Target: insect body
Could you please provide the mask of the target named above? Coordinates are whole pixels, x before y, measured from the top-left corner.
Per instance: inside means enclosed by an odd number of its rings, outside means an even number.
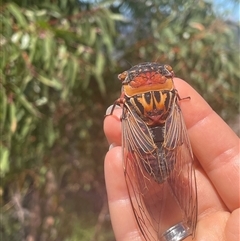
[[[143,238],[148,241],[156,240],[179,241],[194,233],[196,225],[197,213],[197,203],[195,173],[193,167],[193,156],[185,125],[178,102],[179,96],[173,82],[173,69],[168,65],[161,65],[157,63],[143,63],[133,67],[129,70],[122,73],[118,76],[122,83],[122,92],[121,96],[115,103],[123,106],[122,121],[122,137],[124,168],[125,177],[133,211],[135,217]]]

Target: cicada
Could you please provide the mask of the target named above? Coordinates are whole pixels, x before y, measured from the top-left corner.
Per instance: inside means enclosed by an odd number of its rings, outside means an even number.
[[[143,238],[148,241],[158,240],[173,241],[179,241],[191,235],[193,236],[195,231],[197,220],[197,196],[195,172],[193,165],[193,155],[184,120],[178,103],[181,99],[178,94],[173,81],[174,73],[171,66],[148,62],[134,66],[128,70],[118,75],[119,80],[122,82],[122,92],[120,97],[114,104],[112,111],[116,105],[122,106],[122,141],[123,163],[125,178],[134,216]]]

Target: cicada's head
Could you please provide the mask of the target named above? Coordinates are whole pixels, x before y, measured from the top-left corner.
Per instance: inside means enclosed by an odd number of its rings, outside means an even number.
[[[164,65],[156,63],[146,62],[148,63],[142,63],[138,65],[134,66],[130,69],[118,75],[119,80],[122,82],[123,88],[123,92],[128,96],[132,96],[138,94],[144,93],[150,91],[172,90],[174,88],[173,79],[174,73],[172,67],[168,65]]]

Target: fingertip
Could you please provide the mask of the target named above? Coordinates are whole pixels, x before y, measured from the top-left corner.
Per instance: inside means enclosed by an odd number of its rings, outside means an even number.
[[[234,210],[230,216],[226,224],[225,232],[226,236],[226,240],[237,241],[238,241],[240,236],[239,221],[240,214],[240,210],[239,208],[235,210]]]
[[[110,105],[106,110],[106,116],[111,115],[114,113],[114,115],[120,117],[121,112],[118,111],[123,109],[118,105]]]
[[[193,89],[193,87],[186,81],[180,78],[176,77],[173,78],[173,79],[175,87],[178,89],[187,89],[185,90],[189,89]]]
[[[120,119],[122,114],[122,108],[120,107],[119,106],[114,109],[112,115],[111,113],[113,106],[109,106],[106,112],[106,116],[104,120],[103,126],[104,132],[108,141],[109,144],[115,143],[116,145],[120,145],[121,143],[121,123]]]
[[[210,113],[214,112],[207,102],[206,102],[198,92],[185,81],[179,78],[174,78],[174,83],[180,97],[181,98],[190,97],[190,99],[179,101],[179,104],[182,111],[185,123],[187,127],[187,129],[189,129],[196,124],[200,120],[204,119],[204,117],[209,115]]]

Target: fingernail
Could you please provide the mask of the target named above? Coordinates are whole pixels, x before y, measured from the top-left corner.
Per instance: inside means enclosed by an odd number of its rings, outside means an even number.
[[[113,107],[113,105],[112,105],[108,107],[106,111],[106,115],[107,115],[111,114]],[[121,109],[121,107],[119,105],[115,105],[114,109]]]
[[[111,145],[110,143],[109,150],[110,150],[116,146],[115,142],[114,144],[113,142]]]

